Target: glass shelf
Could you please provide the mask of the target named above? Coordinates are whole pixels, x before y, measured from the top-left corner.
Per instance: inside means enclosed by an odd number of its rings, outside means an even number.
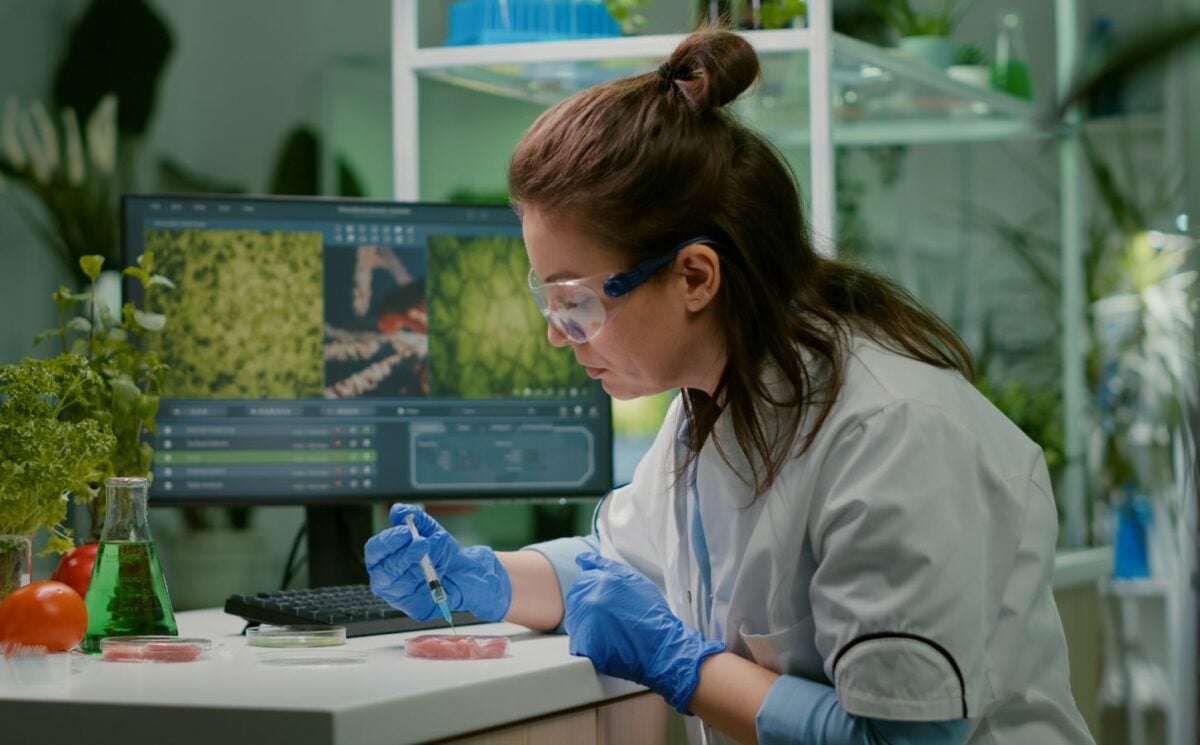
[[[834,33],[831,78],[834,138],[837,143],[869,145],[980,141],[1040,136],[1036,108],[1029,102],[952,79],[943,72],[899,55],[895,49],[885,49]],[[614,78],[653,71],[684,35],[661,35],[564,42],[418,49],[404,62],[421,77],[545,106],[549,106],[582,89]],[[813,36],[805,29],[745,32],[744,36],[756,47],[763,65],[763,82],[738,104],[739,114],[782,147],[797,147],[808,143],[809,99],[808,59]]]

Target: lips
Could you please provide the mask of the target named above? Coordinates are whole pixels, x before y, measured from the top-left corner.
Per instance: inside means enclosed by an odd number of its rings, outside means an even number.
[[[597,379],[601,377],[605,371],[603,368],[596,368],[588,366],[585,366],[586,371],[589,376],[594,379]]]

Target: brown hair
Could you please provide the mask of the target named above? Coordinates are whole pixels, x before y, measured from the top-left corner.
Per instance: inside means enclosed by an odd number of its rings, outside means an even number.
[[[543,113],[519,142],[509,166],[509,189],[516,209],[534,208],[546,219],[582,228],[625,253],[631,263],[662,254],[665,248],[701,234],[718,239],[722,280],[717,297],[728,360],[713,397],[692,389],[681,392],[690,427],[690,463],[710,436],[720,414],[727,412],[738,447],[749,456],[754,493],[762,494],[776,478],[799,438],[805,451],[829,415],[841,389],[851,329],[866,334],[899,353],[938,367],[957,369],[970,380],[974,374],[970,353],[956,334],[901,287],[866,270],[821,256],[812,245],[793,174],[768,142],[722,109],[757,80],[760,65],[751,45],[734,33],[704,29],[686,37],[657,72],[627,77],[584,90]],[[792,389],[781,398],[762,377],[771,363]],[[778,429],[765,427],[762,404],[790,409]],[[801,431],[809,407],[819,406],[812,427]]]

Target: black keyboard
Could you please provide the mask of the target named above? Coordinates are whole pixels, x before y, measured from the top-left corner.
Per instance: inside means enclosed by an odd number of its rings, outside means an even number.
[[[252,595],[232,595],[226,600],[224,608],[226,613],[242,617],[252,624],[291,625],[321,625],[345,627],[347,638],[419,630],[448,628],[446,621],[441,617],[428,621],[419,621],[390,606],[372,593],[367,584],[256,593]],[[455,627],[484,622],[468,612],[451,613]]]

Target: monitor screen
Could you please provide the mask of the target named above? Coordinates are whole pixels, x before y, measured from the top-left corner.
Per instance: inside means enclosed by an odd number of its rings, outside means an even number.
[[[167,315],[161,351],[170,368],[157,419],[151,500],[160,503],[215,504],[269,504],[600,495],[612,486],[612,437],[609,399],[567,350],[548,344],[545,324],[526,289],[527,262],[517,218],[509,207],[387,203],[344,199],[150,196],[126,196],[123,204],[124,258],[131,264],[146,250],[176,289],[154,293],[151,309]]]

